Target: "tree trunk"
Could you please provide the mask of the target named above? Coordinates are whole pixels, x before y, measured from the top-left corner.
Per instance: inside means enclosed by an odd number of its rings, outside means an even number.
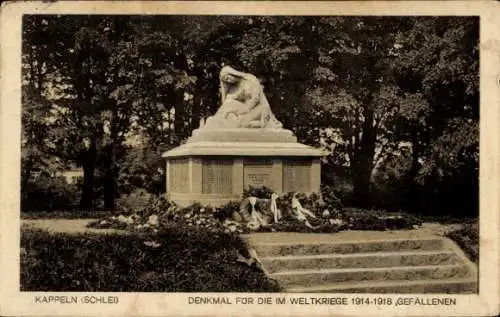
[[[198,79],[196,85],[193,103],[192,107],[191,120],[190,127],[191,131],[195,130],[195,129],[199,128],[200,124],[201,114],[202,93],[203,87],[202,83],[203,81],[201,79],[202,77],[199,72],[197,75]]]
[[[112,211],[115,209],[115,203],[117,183],[116,180],[117,176],[115,170],[115,164],[113,161],[114,154],[113,145],[110,145],[107,153],[107,157],[105,158],[105,162],[104,166],[105,170],[103,194],[104,194],[104,209]]]
[[[370,208],[371,206],[370,188],[372,168],[372,163],[366,154],[362,153],[357,157],[357,162],[354,166],[353,171],[353,204],[357,205],[363,208]]]
[[[423,151],[423,147],[421,143],[423,141],[417,133],[417,127],[413,126],[412,125],[410,133],[410,139],[412,143],[412,147],[411,164],[408,174],[401,180],[407,184],[406,191],[399,193],[405,198],[402,204],[404,208],[413,212],[417,212],[420,210],[426,208],[421,204],[426,200],[421,198],[421,190],[417,180],[418,174],[420,170],[421,166],[419,159],[421,156]]]
[[[93,138],[91,141],[90,147],[84,154],[82,162],[83,172],[84,172],[82,194],[80,202],[80,208],[84,210],[91,210],[94,206],[94,193],[95,177],[95,173],[97,153],[97,147],[96,140]]]
[[[175,87],[170,87],[170,94],[173,98],[174,106],[175,110],[174,127],[175,132],[178,138],[179,142],[188,136],[188,135],[185,123],[189,118],[186,107],[184,99],[184,89],[175,89]],[[184,70],[188,69],[187,58],[186,60],[185,54],[180,54],[174,61],[174,65],[177,69]]]
[[[411,133],[412,151],[412,160],[409,175],[411,177],[411,181],[415,181],[415,177],[416,177],[420,169],[420,165],[419,160],[421,153],[421,147],[419,142],[417,133],[416,133],[415,129],[412,129]]]
[[[183,140],[186,136],[185,126],[186,114],[183,97],[183,90],[176,90],[172,89],[171,94],[173,98],[175,112],[174,123],[174,131],[177,136],[179,141]]]
[[[355,163],[352,167],[353,177],[353,202],[359,206],[365,208],[370,208],[372,204],[370,193],[371,176],[373,169],[373,161],[375,153],[376,133],[376,128],[373,124],[374,113],[372,109],[365,108],[364,114],[365,118],[363,125],[362,136],[355,154]]]
[[[201,104],[202,100],[201,95],[201,90],[197,90],[196,94],[194,97],[193,106],[192,110],[190,126],[190,130],[193,131],[198,128],[199,128],[200,124],[201,114]]]
[[[26,189],[30,178],[33,166],[33,160],[29,159],[23,166],[22,168],[21,175],[21,191],[23,194]]]
[[[110,143],[105,150],[106,156],[104,159],[104,167],[105,171],[104,182],[104,208],[111,211],[115,211],[115,200],[117,192],[117,179],[118,175],[117,164],[117,148],[121,145],[121,141],[118,136],[119,125],[118,118],[118,105],[110,100],[107,100],[110,104],[109,108],[112,109],[112,116],[110,128]]]

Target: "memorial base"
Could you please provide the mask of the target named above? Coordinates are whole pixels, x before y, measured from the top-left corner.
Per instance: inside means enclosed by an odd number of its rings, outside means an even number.
[[[290,192],[298,192],[311,193],[320,191],[320,160],[321,152],[308,146],[294,142],[273,143],[269,142],[227,142],[204,141],[187,143],[164,154],[167,160],[167,198],[181,206],[185,206],[198,202],[205,205],[220,206],[228,202],[241,199],[244,189],[265,186],[270,188],[278,194]]]

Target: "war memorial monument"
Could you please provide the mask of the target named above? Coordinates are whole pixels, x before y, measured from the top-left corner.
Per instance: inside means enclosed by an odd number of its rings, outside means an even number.
[[[272,112],[259,80],[253,75],[238,71],[226,65],[220,72],[222,103],[215,115],[207,119],[204,125],[200,126],[184,144],[163,154],[167,162],[167,198],[183,206],[196,202],[218,206],[241,197],[243,190],[251,186],[256,187],[266,186],[278,194],[290,192],[314,193],[320,191],[320,159],[323,155],[321,150],[299,143],[292,131],[283,128]]]

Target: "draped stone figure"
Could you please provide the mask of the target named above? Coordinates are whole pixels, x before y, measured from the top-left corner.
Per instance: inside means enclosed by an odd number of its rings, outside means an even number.
[[[291,130],[284,128],[273,114],[260,82],[254,75],[238,71],[226,65],[220,71],[219,77],[221,102],[215,114],[206,120],[200,120],[200,126],[179,146],[164,153],[166,159],[167,197],[181,206],[187,206],[196,202],[219,207],[231,201],[238,200],[247,188],[265,186],[272,189],[276,193],[264,206],[260,200],[247,199],[248,205],[253,209],[233,214],[235,220],[239,218],[253,228],[266,225],[272,222],[278,222],[282,215],[276,203],[277,197],[285,192],[293,191],[309,193],[320,191],[320,158],[325,155],[322,151],[300,143]],[[304,210],[296,208],[295,216],[307,221]]]
[[[228,66],[224,66],[220,73],[220,85],[222,100],[221,105],[215,115],[209,118],[206,122],[204,128],[209,129],[234,128],[256,128],[281,129],[282,125],[276,118],[272,112],[269,104],[264,94],[263,89],[258,79],[253,75],[238,71]]]

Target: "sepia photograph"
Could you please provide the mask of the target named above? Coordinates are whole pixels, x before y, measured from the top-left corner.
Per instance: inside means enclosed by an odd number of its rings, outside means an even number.
[[[479,298],[481,286],[480,245],[484,243],[483,210],[480,206],[480,147],[481,71],[480,15],[412,15],[258,14],[66,13],[23,13],[20,37],[20,125],[18,151],[17,222],[10,223],[19,229],[17,277],[18,289],[12,291],[31,296],[32,305],[71,304],[119,305],[121,293],[137,294],[174,293],[185,294],[184,306],[235,305],[360,306],[371,310],[383,307],[458,306],[462,295]],[[270,297],[239,296],[253,293],[274,295]]]
[[[23,92],[21,192],[22,227],[21,248],[21,289],[29,291],[147,291],[274,292],[278,291],[323,292],[427,292],[458,293],[477,292],[478,226],[479,98],[478,17],[421,17],[109,16],[26,15],[23,20]]]

